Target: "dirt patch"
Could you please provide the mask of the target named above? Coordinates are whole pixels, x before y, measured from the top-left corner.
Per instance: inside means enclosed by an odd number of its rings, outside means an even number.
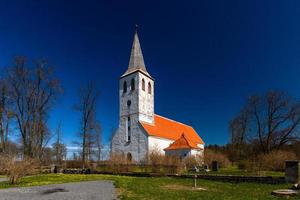
[[[195,188],[191,186],[184,185],[172,184],[168,184],[170,185],[166,185],[162,186],[162,188],[172,190],[181,190],[196,191],[206,191],[208,190],[202,187],[197,187]]]

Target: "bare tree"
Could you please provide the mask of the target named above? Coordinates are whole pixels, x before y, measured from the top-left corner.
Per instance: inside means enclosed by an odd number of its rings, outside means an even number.
[[[247,142],[247,134],[246,136],[247,131],[249,118],[249,113],[246,111],[248,110],[242,110],[237,117],[232,120],[231,121],[229,126],[231,135],[231,143],[234,144],[243,144]]]
[[[95,87],[93,83],[89,82],[86,86],[80,88],[79,93],[79,100],[78,104],[75,105],[75,109],[81,114],[80,123],[80,128],[79,135],[81,139],[80,145],[82,150],[81,153],[82,162],[83,168],[84,168],[87,161],[91,159],[91,155],[93,150],[94,142],[94,135],[96,127],[96,108],[97,100],[99,96],[99,92],[98,91]]]
[[[249,123],[250,117],[248,108],[244,108],[234,119],[230,121],[229,127],[230,133],[230,137],[231,141],[229,145],[228,144],[229,150],[230,159],[233,161],[244,159],[246,158],[249,149],[247,144],[249,141],[249,137],[247,133],[247,132],[249,128]]]
[[[41,159],[43,153],[43,149],[49,140],[50,133],[47,127],[47,120],[48,114],[61,90],[60,84],[53,74],[52,68],[48,67],[47,63],[43,61],[37,62],[35,67],[29,68],[25,66],[26,62],[25,57],[18,57],[15,61],[15,66],[9,71],[8,80],[11,87],[10,96],[13,102],[13,107],[12,112],[17,124],[17,127],[20,133],[23,146],[24,155]]]
[[[11,110],[11,101],[9,95],[9,85],[6,79],[7,78],[5,78],[0,81],[0,153],[6,152],[6,148],[8,141],[9,127],[11,123],[11,117],[12,119]]]
[[[239,116],[234,119],[231,127],[232,131],[232,140],[241,142],[241,140],[245,140],[246,137],[253,141],[259,141],[260,148],[265,154],[275,149],[280,149],[283,145],[296,140],[299,139],[300,115],[300,103],[294,100],[283,92],[273,91],[269,91],[268,93],[262,96],[251,96],[247,104]]]
[[[63,160],[66,159],[67,149],[65,145],[66,144],[63,144],[61,140],[62,134],[61,127],[62,129],[62,123],[60,122],[56,130],[56,142],[52,144],[52,153],[54,157],[55,163],[61,165]]]

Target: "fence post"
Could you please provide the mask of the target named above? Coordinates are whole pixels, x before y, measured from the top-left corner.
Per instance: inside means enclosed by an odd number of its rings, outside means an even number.
[[[194,188],[197,188],[197,175],[194,175]]]

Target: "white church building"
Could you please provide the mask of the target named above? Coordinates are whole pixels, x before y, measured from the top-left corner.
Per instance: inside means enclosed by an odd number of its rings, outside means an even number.
[[[126,71],[120,78],[119,85],[119,126],[111,141],[111,152],[113,153],[126,155],[127,159],[139,162],[139,161],[143,160],[148,153],[155,149],[166,155],[179,155],[181,158],[192,155],[203,155],[204,147],[204,143],[195,130],[190,126],[167,118],[154,113],[154,80],[147,70],[144,61],[137,32],[135,32],[128,69]]]

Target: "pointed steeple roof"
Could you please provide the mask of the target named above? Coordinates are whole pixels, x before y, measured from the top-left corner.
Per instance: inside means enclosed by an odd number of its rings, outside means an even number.
[[[150,76],[146,69],[145,65],[141,48],[137,31],[136,29],[134,36],[134,38],[131,50],[130,58],[128,68],[126,72],[122,75],[122,77],[135,71],[139,70],[145,73],[149,76]]]

